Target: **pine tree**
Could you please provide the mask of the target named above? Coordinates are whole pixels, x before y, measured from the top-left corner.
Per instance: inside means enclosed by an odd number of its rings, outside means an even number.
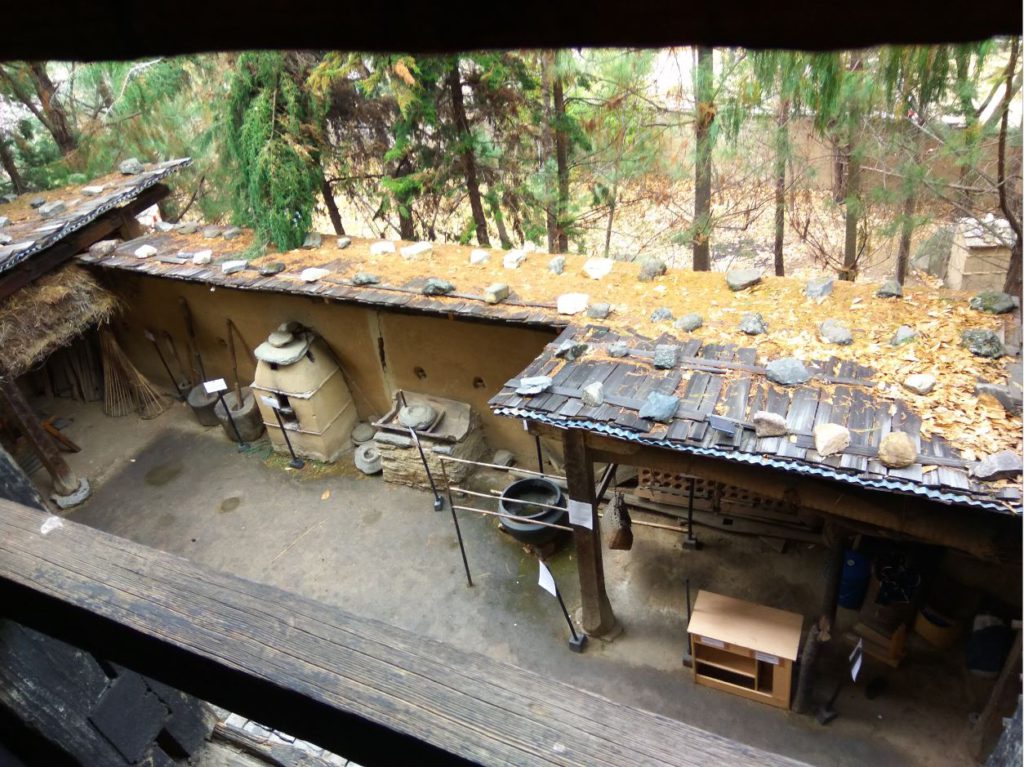
[[[304,78],[299,62],[291,55],[277,52],[244,53],[238,59],[227,102],[226,136],[227,158],[238,174],[232,189],[235,202],[235,219],[239,223],[251,226],[259,236],[285,250],[300,246],[310,228],[317,195],[321,189],[323,174],[320,165],[322,108],[302,86]]]

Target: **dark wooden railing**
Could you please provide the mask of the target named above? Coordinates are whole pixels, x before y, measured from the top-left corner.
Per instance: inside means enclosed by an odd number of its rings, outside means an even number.
[[[795,762],[651,713],[621,705],[591,693],[346,612],[276,588],[210,570],[185,560],[66,520],[44,534],[45,513],[0,500],[0,605],[7,616],[253,719],[307,739],[366,765],[414,764],[573,765],[620,767],[627,765],[791,765]]]

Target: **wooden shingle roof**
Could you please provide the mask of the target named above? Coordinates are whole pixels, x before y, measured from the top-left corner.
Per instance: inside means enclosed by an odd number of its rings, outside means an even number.
[[[155,164],[135,175],[113,173],[84,185],[39,193],[27,193],[7,203],[0,203],[0,215],[10,220],[0,230],[10,242],[0,245],[0,274],[9,271],[36,254],[56,244],[109,211],[126,205],[170,174],[191,162],[188,157]],[[40,199],[44,204],[63,203],[63,211],[45,218],[40,211],[46,208],[31,204]],[[82,190],[97,191],[91,195]]]
[[[920,419],[902,400],[879,396],[870,369],[836,357],[806,365],[815,377],[804,385],[780,386],[768,381],[753,349],[691,340],[682,344],[673,336],[651,339],[596,326],[570,326],[514,380],[508,382],[489,404],[496,414],[593,431],[634,442],[825,477],[866,487],[927,496],[933,500],[982,507],[995,511],[1021,511],[1020,489],[1009,483],[981,483],[969,476],[973,461],[966,460],[940,436],[921,437]],[[905,431],[917,442],[919,461],[903,469],[889,469],[877,460],[880,440],[891,431]],[[852,443],[842,454],[824,457],[815,452],[813,430],[816,425],[832,422],[848,427]],[[679,397],[679,407],[671,421],[665,424],[641,418],[638,413],[652,391]],[[790,434],[786,437],[757,438],[751,417],[762,409],[784,416]],[[679,344],[679,362],[670,369],[656,369],[651,362],[657,344]],[[550,389],[532,396],[516,394],[521,378],[546,375],[553,380]],[[603,382],[604,405],[589,408],[582,400],[582,387],[595,381]],[[566,340],[587,344],[587,352],[572,362],[555,356]],[[616,342],[628,345],[627,357],[611,357],[607,349]]]

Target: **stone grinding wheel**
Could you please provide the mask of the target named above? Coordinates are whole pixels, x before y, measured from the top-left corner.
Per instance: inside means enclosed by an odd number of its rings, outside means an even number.
[[[429,405],[424,403],[416,403],[411,405],[407,405],[401,408],[398,414],[398,420],[401,425],[407,428],[411,428],[419,431],[430,427],[435,421],[437,417],[437,413],[436,409]]]
[[[382,472],[382,462],[381,455],[373,441],[359,445],[355,450],[354,459],[356,467],[364,473],[370,475]]]
[[[376,433],[376,429],[368,423],[362,422],[356,425],[353,430],[351,436],[352,441],[356,446],[361,445],[373,439]]]

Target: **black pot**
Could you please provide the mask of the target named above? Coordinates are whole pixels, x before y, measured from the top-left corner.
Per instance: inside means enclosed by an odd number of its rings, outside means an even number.
[[[500,512],[551,524],[564,524],[567,518],[566,499],[560,487],[552,481],[542,478],[528,478],[515,481],[504,490],[499,500]],[[534,523],[502,518],[501,525],[518,541],[539,545],[554,539],[561,531],[557,529]],[[538,503],[559,507],[553,509],[535,505]]]

